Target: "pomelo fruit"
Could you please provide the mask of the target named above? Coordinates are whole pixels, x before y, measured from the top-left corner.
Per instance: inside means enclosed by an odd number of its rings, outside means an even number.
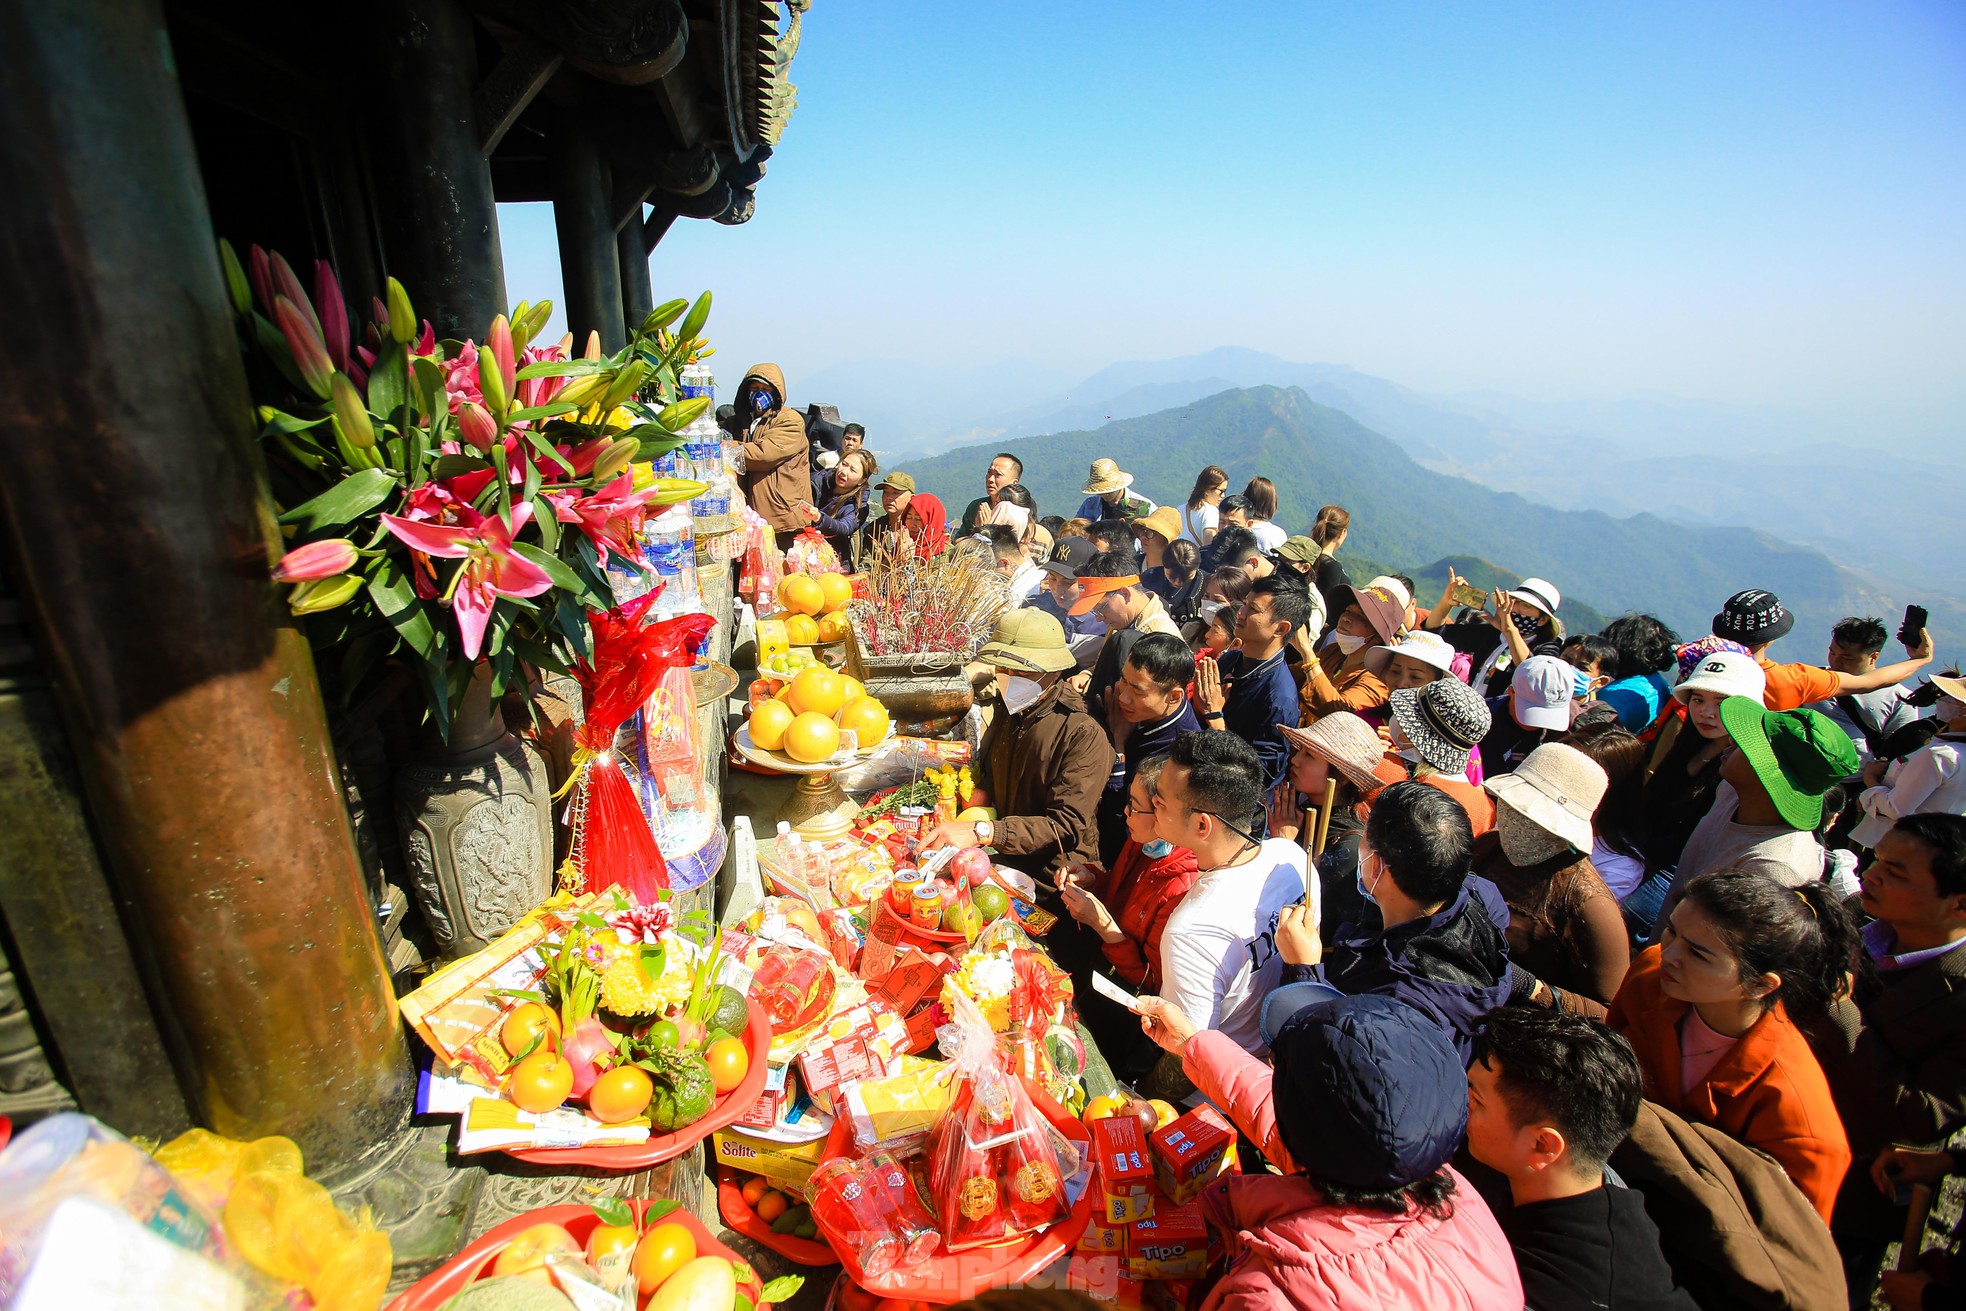
[[[845,700],[845,689],[839,675],[826,666],[815,664],[797,674],[791,682],[788,702],[794,710],[802,714],[810,712],[830,718],[838,714]]]
[[[750,731],[753,744],[762,750],[773,751],[782,749],[786,731],[796,717],[796,713],[786,701],[770,699],[760,704],[750,717]]]
[[[797,715],[786,729],[782,750],[793,759],[802,763],[818,763],[831,757],[839,748],[839,730],[829,716],[811,711]]]

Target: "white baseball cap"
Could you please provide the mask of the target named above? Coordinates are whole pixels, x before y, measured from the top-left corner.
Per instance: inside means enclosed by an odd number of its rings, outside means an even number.
[[[1555,656],[1539,655],[1530,657],[1517,668],[1511,682],[1513,716],[1523,727],[1535,729],[1568,730],[1571,725],[1570,704],[1574,695],[1576,672],[1572,666]]]
[[[1684,679],[1673,688],[1673,695],[1682,703],[1688,702],[1692,691],[1703,691],[1723,697],[1741,696],[1760,702],[1764,700],[1766,674],[1753,656],[1740,652],[1720,651],[1705,656]]]

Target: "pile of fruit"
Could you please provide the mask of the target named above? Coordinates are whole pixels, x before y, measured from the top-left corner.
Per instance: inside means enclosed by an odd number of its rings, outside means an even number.
[[[1122,1115],[1135,1119],[1141,1127],[1142,1136],[1147,1135],[1168,1124],[1178,1117],[1178,1110],[1170,1103],[1160,1099],[1144,1099],[1123,1092],[1096,1096],[1089,1099],[1080,1118],[1088,1131],[1096,1120]]]
[[[770,1226],[772,1233],[810,1240],[818,1240],[817,1227],[809,1206],[804,1200],[773,1187],[764,1177],[750,1176],[741,1187],[741,1196],[760,1221]]]
[[[594,1304],[598,1289],[624,1296],[630,1284],[644,1311],[753,1311],[763,1303],[782,1302],[803,1286],[803,1277],[791,1276],[762,1284],[754,1268],[724,1251],[701,1253],[694,1228],[665,1218],[680,1207],[676,1201],[651,1202],[638,1218],[634,1208],[617,1198],[595,1201],[592,1212],[566,1224],[542,1221],[525,1228],[505,1242],[480,1276],[442,1304],[441,1311],[560,1311]],[[586,1230],[584,1243],[575,1230]]]
[[[750,685],[750,741],[762,751],[781,751],[800,763],[817,763],[831,758],[840,748],[842,729],[854,732],[859,745],[866,748],[887,738],[891,722],[886,708],[856,679],[814,662],[788,679],[759,678]]]
[[[789,643],[794,646],[829,645],[845,640],[849,625],[844,609],[853,598],[852,583],[845,575],[833,572],[815,573],[789,573],[781,580],[775,594]]]
[[[678,931],[667,905],[639,906],[623,898],[609,915],[588,914],[557,943],[539,948],[545,968],[543,991],[511,993],[519,1002],[500,1024],[499,1042],[513,1059],[502,1084],[503,1094],[522,1110],[541,1115],[575,1101],[602,1124],[620,1124],[646,1117],[653,1132],[670,1133],[705,1117],[718,1097],[737,1089],[750,1069],[749,1050],[743,1037],[749,1023],[749,1003],[743,992],[712,980],[719,953],[716,935],[700,946]]]

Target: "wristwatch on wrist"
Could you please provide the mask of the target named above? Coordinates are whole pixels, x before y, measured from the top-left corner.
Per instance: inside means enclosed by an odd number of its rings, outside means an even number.
[[[1221,710],[1203,712],[1199,717],[1206,721],[1215,721],[1222,720],[1224,716]]]
[[[993,832],[993,823],[986,819],[974,822],[975,831],[979,845],[986,845],[990,843]]]

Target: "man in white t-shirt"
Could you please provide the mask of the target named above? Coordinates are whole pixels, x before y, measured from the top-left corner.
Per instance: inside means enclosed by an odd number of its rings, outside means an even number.
[[[1284,839],[1256,840],[1249,832],[1265,801],[1264,772],[1256,752],[1245,740],[1224,732],[1195,732],[1177,738],[1155,787],[1156,833],[1162,839],[1195,852],[1199,874],[1166,923],[1160,942],[1164,999],[1177,1005],[1198,1027],[1218,1030],[1255,1055],[1268,1051],[1258,1024],[1262,1001],[1280,982],[1283,964],[1275,949],[1272,931],[1283,908],[1301,900],[1314,909],[1319,905],[1316,871],[1308,868],[1304,848]]]

